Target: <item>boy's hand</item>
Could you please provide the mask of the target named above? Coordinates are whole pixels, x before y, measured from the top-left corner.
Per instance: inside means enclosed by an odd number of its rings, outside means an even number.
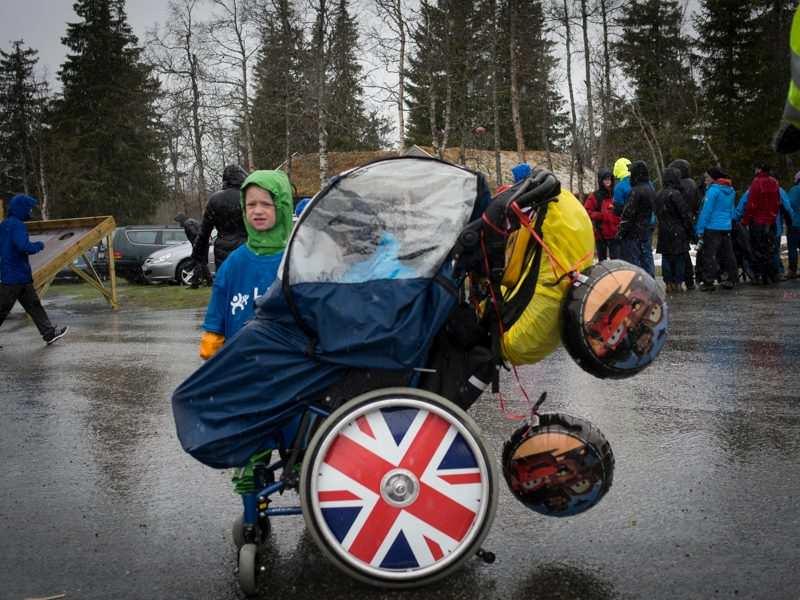
[[[225,341],[225,337],[221,334],[217,333],[204,331],[201,337],[199,349],[199,354],[202,359],[207,360],[215,355],[223,345]]]
[[[33,245],[35,247],[35,251],[33,252],[37,253],[43,250],[45,246],[44,242],[39,241],[38,242],[34,242]]]

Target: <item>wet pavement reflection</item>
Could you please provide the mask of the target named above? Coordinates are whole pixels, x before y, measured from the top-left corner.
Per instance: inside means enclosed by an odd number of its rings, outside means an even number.
[[[800,543],[800,281],[771,288],[744,287],[732,293],[687,293],[671,299],[670,340],[656,364],[629,381],[600,381],[584,373],[561,350],[542,363],[520,369],[521,383],[532,397],[548,390],[547,411],[562,411],[588,418],[608,437],[616,457],[614,484],[602,503],[584,514],[558,520],[531,513],[513,499],[502,483],[497,516],[484,546],[498,556],[491,566],[474,559],[454,575],[425,589],[406,592],[377,591],[343,577],[315,548],[300,517],[275,519],[265,558],[264,598],[483,598],[604,600],[614,598],[798,598]],[[100,304],[65,305],[55,299],[47,304],[55,320],[72,326],[66,339],[47,349],[20,313],[13,313],[0,332],[0,599],[17,599],[65,594],[64,598],[239,598],[229,525],[240,509],[227,472],[208,469],[183,453],[176,439],[169,400],[172,390],[201,363],[195,352],[203,311],[109,311]],[[472,411],[494,456],[518,424],[504,416],[493,398],[485,397]],[[502,388],[512,413],[526,410],[513,374],[505,373]],[[297,498],[288,493],[275,504],[292,505]]]

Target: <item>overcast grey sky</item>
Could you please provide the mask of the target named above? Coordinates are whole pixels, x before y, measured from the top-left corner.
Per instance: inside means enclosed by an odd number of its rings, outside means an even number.
[[[77,16],[73,10],[73,0],[0,0],[0,48],[7,51],[13,40],[24,39],[26,45],[39,51],[39,63],[43,74],[46,69],[51,85],[56,83],[57,72],[65,57],[66,49],[61,43],[61,38],[66,34],[66,22],[77,21]],[[167,18],[167,0],[129,0],[126,4],[129,24],[142,43],[147,30],[152,28],[156,23],[163,23]]]

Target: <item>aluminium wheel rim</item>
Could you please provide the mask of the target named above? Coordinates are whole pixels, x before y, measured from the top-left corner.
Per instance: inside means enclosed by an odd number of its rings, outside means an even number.
[[[404,398],[386,398],[365,404],[350,412],[327,432],[311,463],[309,496],[315,524],[323,541],[334,555],[349,567],[369,577],[400,582],[419,579],[442,571],[468,553],[490,520],[492,480],[489,465],[473,433],[449,411],[427,401]]]

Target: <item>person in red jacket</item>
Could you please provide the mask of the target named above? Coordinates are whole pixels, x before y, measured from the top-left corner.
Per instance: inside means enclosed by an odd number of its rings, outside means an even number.
[[[755,176],[750,187],[749,199],[741,222],[748,226],[753,224],[767,226],[771,226],[775,224],[780,207],[780,197],[779,184],[776,179],[770,176],[769,167],[763,164],[756,167]]]
[[[756,279],[760,279],[764,284],[778,282],[778,273],[773,261],[774,248],[776,243],[776,222],[780,207],[780,187],[776,179],[770,176],[769,167],[765,164],[760,164],[756,169],[755,176],[749,189],[749,198],[741,222],[749,231],[753,257],[753,269],[756,275]]]
[[[615,214],[613,208],[613,177],[610,170],[603,168],[598,171],[598,189],[591,193],[586,200],[584,205],[594,225],[598,261],[619,258],[621,253],[620,242],[617,236],[620,221],[620,217]]]

